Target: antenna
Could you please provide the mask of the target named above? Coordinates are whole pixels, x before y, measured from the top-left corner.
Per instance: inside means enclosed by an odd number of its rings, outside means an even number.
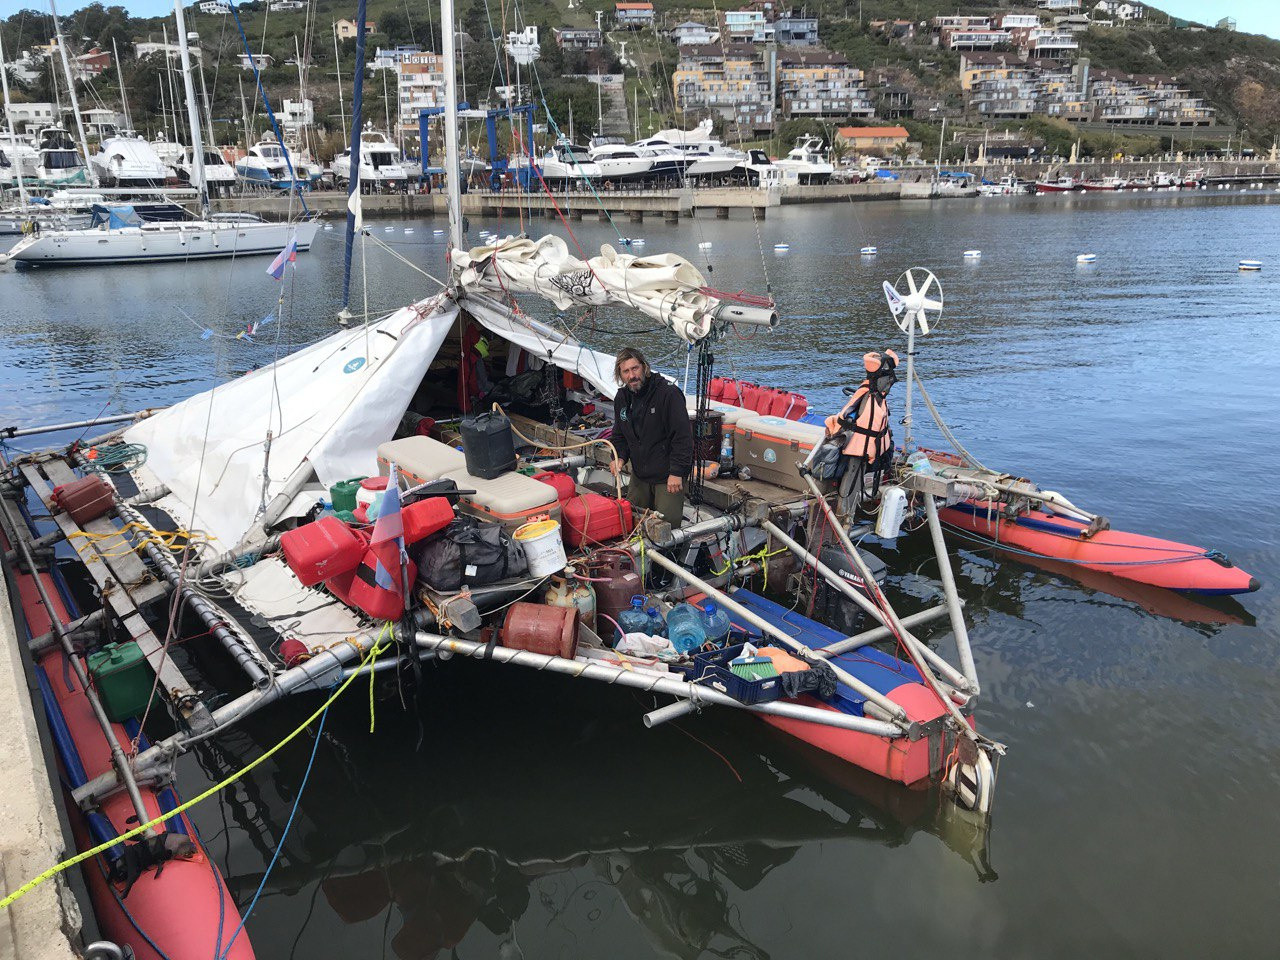
[[[883,288],[890,312],[895,323],[908,337],[905,411],[903,421],[905,432],[903,446],[906,453],[911,453],[914,446],[912,431],[912,398],[914,374],[914,343],[917,326],[922,335],[928,335],[940,319],[943,308],[943,295],[940,282],[932,272],[923,268],[910,268],[897,279],[896,284],[883,283]],[[928,295],[935,287],[937,292],[932,296]],[[906,293],[901,292],[905,286]]]

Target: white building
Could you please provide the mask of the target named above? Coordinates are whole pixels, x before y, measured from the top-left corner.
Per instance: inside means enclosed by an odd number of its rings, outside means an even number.
[[[277,12],[299,10],[305,9],[307,5],[303,0],[273,0],[268,7],[269,11],[273,12]]]
[[[203,0],[198,4],[198,8],[201,13],[213,15],[224,15],[231,12],[231,8],[230,3],[225,0]]]
[[[53,125],[60,118],[53,103],[11,103],[8,108],[9,116],[17,134],[35,134],[39,129]]]
[[[163,53],[171,61],[175,63],[181,63],[181,48],[177,43],[147,42],[135,42],[135,55],[140,59],[156,53]],[[198,46],[192,45],[189,49],[192,59],[198,61],[202,60],[202,51]]]
[[[1023,29],[1033,29],[1040,26],[1039,17],[1033,14],[1008,14],[1003,17],[1000,24],[1000,29],[1004,30]]]
[[[1143,4],[1128,2],[1124,0],[1100,0],[1094,7],[1095,19],[1099,17],[1108,17],[1120,22],[1128,22],[1145,19],[1146,15],[1146,9]]]
[[[242,70],[251,70],[255,68],[260,71],[270,68],[274,62],[274,58],[271,55],[263,53],[249,54],[241,53],[239,56],[239,65]]]
[[[521,32],[509,32],[506,37],[505,47],[510,56],[519,64],[527,66],[539,58],[540,54],[540,46],[537,26],[529,25]]]
[[[310,126],[314,123],[314,114],[313,103],[311,99],[307,98],[300,101],[284,99],[280,118],[286,134],[292,136],[296,135],[302,128]]]
[[[420,44],[403,44],[390,49],[378,48],[370,64],[370,70],[396,70],[406,57],[423,52]]]
[[[669,36],[678,45],[702,45],[714,43],[719,40],[719,31],[706,25],[690,21],[686,21],[669,31]]]

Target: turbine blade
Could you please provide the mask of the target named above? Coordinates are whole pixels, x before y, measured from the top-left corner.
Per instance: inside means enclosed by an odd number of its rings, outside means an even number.
[[[907,283],[911,294],[913,295],[918,293],[913,274],[913,272],[909,270],[906,274]]]
[[[922,308],[941,311],[943,307],[942,301],[927,299],[921,301]]]

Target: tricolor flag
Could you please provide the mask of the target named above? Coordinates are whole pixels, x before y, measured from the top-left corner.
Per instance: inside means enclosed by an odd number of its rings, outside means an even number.
[[[407,571],[403,521],[401,513],[398,467],[393,463],[372,534],[370,548],[376,557],[375,574],[375,585],[384,589],[407,591],[403,579]]]
[[[287,263],[296,261],[297,248],[296,237],[291,237],[287,245],[276,257],[266,271],[269,275],[278,280],[282,280]]]

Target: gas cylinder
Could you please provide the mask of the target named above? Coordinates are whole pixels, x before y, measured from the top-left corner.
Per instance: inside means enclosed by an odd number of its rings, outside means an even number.
[[[591,584],[566,577],[552,576],[550,580],[550,586],[545,596],[545,603],[551,606],[578,608],[580,622],[595,631],[597,600]]]
[[[598,550],[591,555],[587,569],[593,581],[599,613],[606,615],[616,621],[620,613],[631,607],[631,598],[644,593],[642,577],[635,571],[635,559],[623,550]]]

